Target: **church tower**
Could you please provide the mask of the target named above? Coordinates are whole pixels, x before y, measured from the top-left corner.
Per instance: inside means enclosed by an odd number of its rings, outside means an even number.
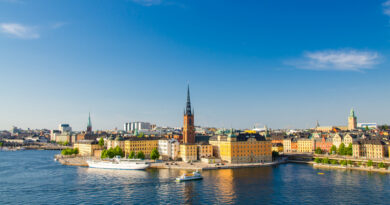
[[[353,107],[350,112],[350,114],[348,118],[348,130],[353,130],[357,128],[357,117],[355,115]]]
[[[89,114],[88,121],[87,129],[87,133],[91,133],[92,131],[92,125],[90,116],[90,112]]]
[[[183,141],[186,145],[187,144],[195,143],[195,135],[194,118],[194,114],[192,109],[191,111],[190,93],[189,86],[188,84],[187,91],[187,98],[186,107],[184,113],[183,135]]]

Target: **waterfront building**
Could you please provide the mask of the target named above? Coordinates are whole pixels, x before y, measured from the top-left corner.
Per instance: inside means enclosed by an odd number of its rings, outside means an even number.
[[[160,155],[164,160],[168,159],[172,159],[175,160],[179,157],[180,149],[179,143],[178,140],[174,139],[161,139],[159,140],[158,141],[158,150]]]
[[[355,113],[353,107],[350,112],[350,114],[348,118],[348,130],[355,130],[357,127],[357,116],[356,118]]]
[[[111,135],[106,141],[107,150],[108,149],[113,148],[113,149],[117,147],[117,146],[119,147],[123,150],[125,150],[125,143],[124,138],[120,135]]]
[[[283,152],[283,144],[281,143],[272,143],[272,151],[279,152]]]
[[[354,141],[353,144],[353,156],[357,158],[363,157],[371,159],[381,159],[385,157],[386,157],[387,153],[388,146],[382,140],[376,139],[360,139],[362,140]]]
[[[351,145],[354,141],[358,140],[358,136],[355,134],[351,134],[349,133],[345,135],[343,141],[343,142],[345,146],[349,146],[350,143]]]
[[[187,162],[196,161],[198,156],[197,155],[197,145],[195,144],[181,144],[180,147],[180,156],[182,160],[182,161]]]
[[[325,138],[325,136],[321,137],[323,138],[315,138],[315,149],[320,148],[322,152],[324,152],[329,153],[331,148],[333,144],[333,142],[332,138]]]
[[[365,130],[367,128],[372,129],[376,129],[378,128],[377,123],[357,123],[357,128],[359,128]]]
[[[197,144],[197,149],[198,159],[207,158],[209,158],[213,156],[213,146],[207,143],[203,143],[201,144]]]
[[[305,138],[301,138],[297,140],[298,148],[298,152],[307,153],[311,152],[310,153],[314,151],[314,140],[312,139]]]
[[[333,145],[335,145],[338,149],[340,145],[342,142],[343,144],[343,135],[339,133],[336,133],[332,138]]]
[[[92,133],[92,125],[91,121],[90,112],[89,114],[87,128],[87,133]]]
[[[292,152],[291,146],[292,138],[287,138],[283,140],[283,149],[285,153],[289,153]]]
[[[298,145],[297,138],[292,138],[291,143],[291,152],[297,152],[298,150]]]
[[[229,135],[220,135],[212,137],[209,142],[213,147],[215,155],[225,161],[232,163],[249,163],[268,162],[272,162],[272,142],[268,140],[265,140],[265,137],[258,134],[243,133],[236,136],[232,129]]]
[[[73,145],[74,148],[78,148],[80,157],[81,156],[96,156],[95,153],[97,150],[101,150],[102,148],[103,147],[99,146],[97,141],[95,140],[81,140],[77,142]]]
[[[136,137],[132,137],[130,138],[125,140],[125,149],[124,149],[126,157],[127,156],[129,156],[132,151],[134,151],[136,155],[139,151],[142,151],[145,155],[146,159],[150,157],[150,154],[154,148],[158,148],[158,141],[160,138],[151,137],[145,138],[147,137],[140,137],[142,138]]]

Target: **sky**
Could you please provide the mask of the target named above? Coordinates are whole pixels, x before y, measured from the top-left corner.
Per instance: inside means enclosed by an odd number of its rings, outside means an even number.
[[[320,125],[346,125],[350,109],[354,108],[359,122],[376,122],[380,124],[390,124],[389,94],[390,22],[390,1],[368,0],[282,0],[278,1],[264,0],[199,0],[195,1],[183,0],[0,0],[0,129],[9,129],[13,126],[24,128],[41,128],[54,129],[61,123],[68,123],[76,130],[85,130],[90,111],[94,130],[122,128],[125,122],[146,121],[162,126],[178,127],[182,125],[188,82],[190,86],[192,104],[195,111],[195,124],[201,126],[228,128],[247,128],[267,126],[271,128],[312,128],[319,121]]]

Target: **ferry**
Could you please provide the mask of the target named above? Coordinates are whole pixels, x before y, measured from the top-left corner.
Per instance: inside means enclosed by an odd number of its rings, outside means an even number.
[[[199,172],[197,171],[196,171],[191,174],[184,174],[181,176],[177,178],[176,177],[176,181],[180,182],[183,181],[198,180],[203,179],[203,178]]]
[[[127,170],[143,170],[149,167],[150,165],[149,163],[139,159],[122,159],[119,157],[115,157],[114,159],[110,160],[101,160],[97,161],[91,160],[87,160],[88,166],[91,168],[114,169]]]

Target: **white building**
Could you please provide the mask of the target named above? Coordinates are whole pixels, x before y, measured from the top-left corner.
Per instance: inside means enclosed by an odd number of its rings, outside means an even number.
[[[377,129],[377,123],[357,123],[357,127],[360,128],[365,129],[367,127],[370,129]]]
[[[68,125],[70,124],[60,124],[58,129],[59,129],[61,133],[68,133],[72,132],[72,128]]]
[[[179,156],[180,147],[179,146],[179,142],[175,139],[160,139],[158,142],[158,150],[163,159],[172,159],[174,160],[178,158]]]
[[[150,130],[151,128],[151,124],[148,122],[128,122],[130,123],[125,123],[124,126],[124,130],[127,132],[132,132],[136,130],[140,131],[141,130]]]

